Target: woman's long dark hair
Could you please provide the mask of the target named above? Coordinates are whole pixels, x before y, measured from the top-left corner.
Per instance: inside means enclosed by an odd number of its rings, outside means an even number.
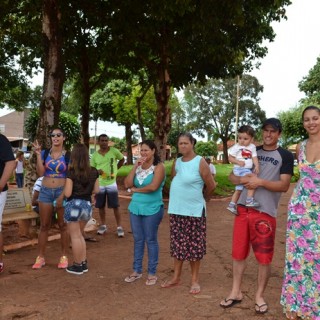
[[[91,167],[90,165],[88,149],[86,145],[79,143],[78,143],[73,146],[70,157],[70,163],[68,169],[70,173],[70,175],[80,181],[82,185],[85,185],[89,180],[89,176],[91,171]]]
[[[154,154],[154,158],[153,165],[156,165],[160,163],[161,161],[161,159],[158,153],[157,147],[154,142],[155,141],[149,140],[145,140],[140,143],[141,147],[144,144],[148,146],[151,150],[155,150]]]

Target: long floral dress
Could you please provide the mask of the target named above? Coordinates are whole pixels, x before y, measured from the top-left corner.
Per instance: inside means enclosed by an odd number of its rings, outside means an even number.
[[[314,163],[309,163],[306,159],[306,141],[302,141],[298,157],[300,177],[291,197],[288,207],[287,238],[286,241],[286,257],[281,299],[280,303],[284,306],[284,312],[289,311],[295,312],[303,319],[320,320],[320,159]]]

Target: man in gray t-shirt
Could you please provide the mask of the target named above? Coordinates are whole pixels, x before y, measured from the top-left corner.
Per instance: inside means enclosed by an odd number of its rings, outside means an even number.
[[[268,312],[268,306],[264,299],[263,295],[269,279],[274,248],[277,209],[281,194],[288,190],[293,172],[293,157],[292,153],[278,146],[278,141],[281,135],[282,127],[281,122],[275,118],[269,118],[264,122],[262,127],[263,133],[263,145],[257,148],[257,152],[260,168],[259,175],[251,174],[241,177],[237,177],[232,174],[230,176],[231,181],[235,184],[243,184],[245,187],[239,199],[237,209],[237,215],[234,222],[232,251],[233,265],[233,283],[231,292],[219,305],[224,308],[229,308],[242,301],[243,295],[240,288],[243,274],[245,269],[247,259],[251,245],[259,266],[258,277],[258,286],[255,297],[255,312],[261,314]],[[255,198],[261,205],[257,208],[250,208],[245,206],[246,194],[246,189],[255,189]]]

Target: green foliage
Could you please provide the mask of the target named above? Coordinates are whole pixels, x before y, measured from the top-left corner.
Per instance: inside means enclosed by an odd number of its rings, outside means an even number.
[[[281,122],[283,127],[281,138],[281,144],[283,147],[287,147],[293,144],[295,144],[303,140],[307,137],[307,133],[303,127],[301,116],[303,111],[305,107],[304,105],[300,105],[300,106],[292,108],[287,111],[278,112],[277,116]]]
[[[125,138],[111,137],[109,137],[109,140],[115,143],[114,146],[114,147],[118,149],[122,152],[125,152],[126,150],[126,142]]]
[[[320,57],[318,57],[317,60],[316,64],[310,69],[308,75],[305,77],[303,79],[299,84],[299,89],[304,92],[309,100],[310,100],[314,103],[320,105]]]
[[[201,134],[205,130],[213,135],[218,135],[223,140],[229,140],[231,136],[236,131],[235,124],[237,84],[237,80],[233,78],[227,79],[209,79],[203,86],[199,83],[193,84],[189,86],[185,89],[185,106],[188,114],[189,124],[189,128]],[[259,94],[263,88],[255,77],[248,75],[244,75],[241,81],[239,101],[239,119],[238,126],[249,123],[255,128],[260,128],[261,123],[265,118],[265,112],[260,107],[258,103],[259,99]]]
[[[190,130],[196,132],[199,136],[205,131],[211,136],[221,139],[224,149],[224,159],[227,159],[227,142],[234,137],[236,122],[235,116],[236,114],[237,88],[237,79],[232,78],[226,79],[210,79],[203,85],[196,83],[189,86],[184,90],[185,96],[184,106],[187,112],[189,121],[188,126]],[[254,128],[260,128],[261,124],[266,119],[265,112],[259,107],[259,94],[263,88],[255,77],[248,75],[243,75],[241,80],[239,101],[238,110],[238,126],[245,124],[249,124]]]
[[[80,141],[80,127],[77,118],[65,112],[61,112],[60,114],[59,127],[63,130],[66,135],[65,146],[67,150],[71,149],[72,145]],[[28,135],[30,141],[34,141],[36,138],[36,133],[37,127],[39,120],[39,109],[33,109],[25,123],[25,129]]]
[[[212,141],[205,142],[201,141],[200,141],[196,143],[195,148],[195,152],[199,155],[204,157],[209,156],[214,156],[216,159],[218,152],[218,148],[216,143]]]

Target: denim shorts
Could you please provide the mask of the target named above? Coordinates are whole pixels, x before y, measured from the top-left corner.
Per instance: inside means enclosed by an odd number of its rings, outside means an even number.
[[[64,187],[63,186],[56,188],[50,188],[43,186],[42,186],[39,194],[38,201],[41,202],[51,204],[60,196],[63,191]]]
[[[89,221],[92,216],[92,207],[90,201],[85,200],[81,199],[70,199],[72,200],[66,202],[64,214],[64,218],[65,222],[69,223],[70,222],[85,221]]]
[[[7,191],[2,191],[0,194],[0,233],[2,230],[2,218],[5,205],[7,197]]]

